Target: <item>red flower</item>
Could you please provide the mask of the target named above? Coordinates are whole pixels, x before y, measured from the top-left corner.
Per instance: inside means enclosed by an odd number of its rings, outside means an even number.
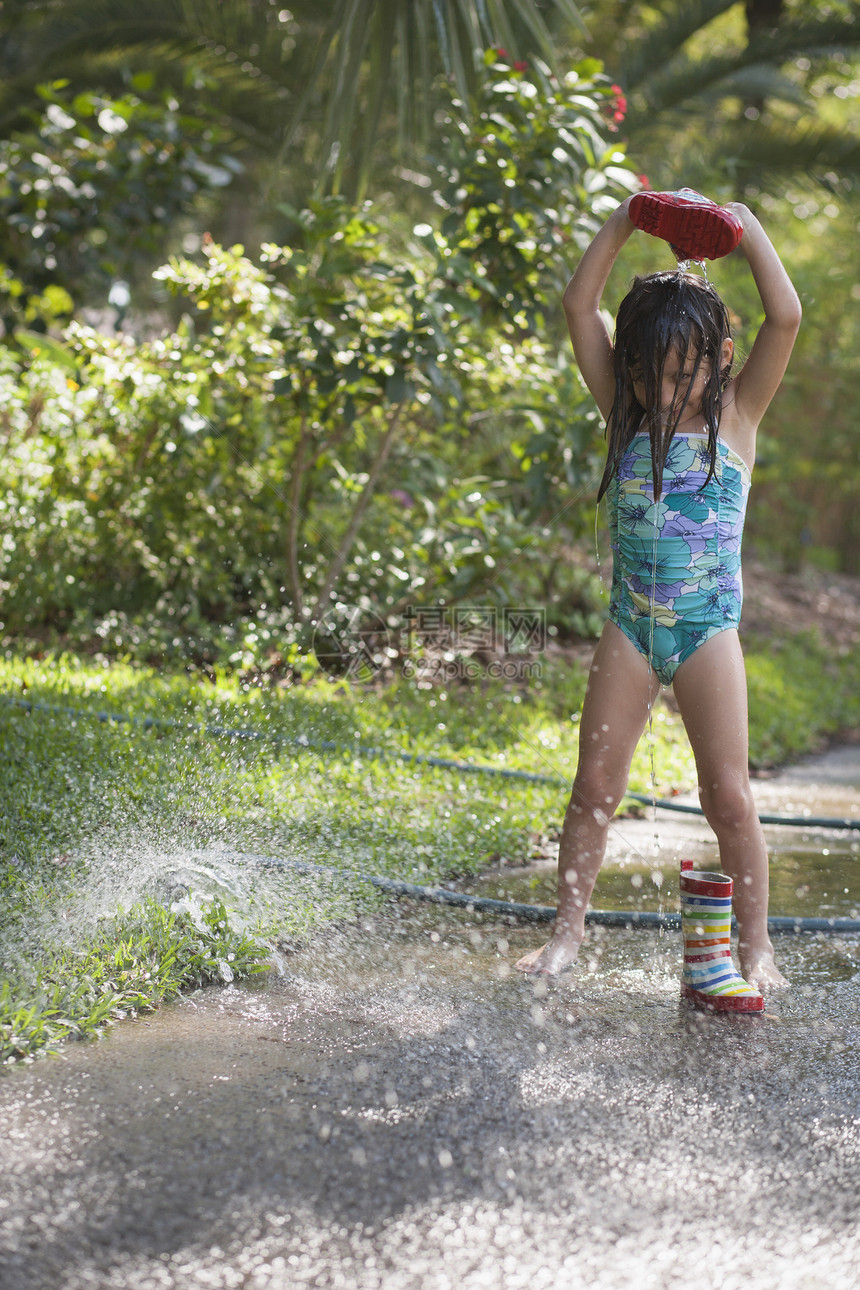
[[[623,121],[627,111],[627,100],[620,86],[613,84],[611,88],[614,98],[614,103],[612,113],[612,120],[616,123]]]
[[[509,56],[507,50],[500,47],[495,50],[496,56],[499,60],[507,60]]]
[[[612,101],[604,104],[603,109],[604,114],[609,120],[609,130],[617,132],[618,124],[624,120],[627,110],[627,99],[620,86],[613,84],[611,90],[613,96]]]
[[[650,190],[651,188],[650,181],[647,175],[643,174],[640,174],[636,176],[642,190]]]
[[[513,64],[513,69],[518,72],[525,72],[528,68],[528,63],[525,61],[515,61]]]

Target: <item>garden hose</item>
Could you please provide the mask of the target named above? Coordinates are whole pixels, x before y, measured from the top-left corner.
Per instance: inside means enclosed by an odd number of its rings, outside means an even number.
[[[216,725],[186,726],[176,721],[150,717],[141,717],[41,703],[6,695],[3,700],[31,712],[48,712],[55,715],[93,718],[99,721],[121,723],[148,729],[180,730],[240,740],[264,740],[290,746],[382,758],[391,758],[465,772],[485,774],[567,787],[569,782],[561,777],[469,763],[429,755],[387,750],[367,745],[345,746],[332,741],[312,741],[304,736],[288,738],[250,729],[230,729]],[[356,871],[269,856],[238,853],[235,858],[265,866],[362,882],[395,896],[530,922],[550,922],[556,917],[556,908],[476,896],[443,888],[434,888]],[[674,929],[680,927],[680,914],[645,911],[614,911],[588,910],[586,924],[609,927]],[[769,916],[768,931],[785,933],[822,932],[833,934],[860,933],[860,919],[783,916]],[[860,830],[860,821],[775,816],[759,817],[764,822],[802,826]],[[701,809],[630,793],[630,797],[667,809],[702,815]]]
[[[288,869],[294,872],[351,879],[395,896],[465,909],[469,912],[485,913],[514,921],[549,922],[556,918],[556,907],[529,904],[472,895],[447,889],[422,886],[381,876],[264,855],[237,853],[236,858],[266,867]],[[584,918],[587,925],[624,928],[679,929],[681,925],[681,914],[646,911],[622,911],[588,910]],[[860,933],[860,919],[787,916],[769,916],[768,931],[778,933],[826,932],[833,934]],[[737,924],[734,918],[731,925],[736,929]]]
[[[134,717],[127,714],[74,708],[63,705],[40,703],[5,695],[3,701],[32,712],[46,712],[78,718],[87,717],[103,723],[131,724],[146,730],[154,729],[175,730],[240,741],[261,741],[313,751],[331,752],[373,759],[390,759],[465,773],[480,774],[525,782],[570,788],[570,781],[561,776],[467,762],[441,756],[386,749],[371,745],[344,745],[335,741],[310,739],[306,736],[281,736],[249,728],[230,728],[215,724],[196,726],[158,717]],[[860,831],[860,820],[806,815],[796,816],[762,813],[758,817],[762,824],[792,827]],[[701,807],[627,790],[625,797],[659,809],[703,817]]]

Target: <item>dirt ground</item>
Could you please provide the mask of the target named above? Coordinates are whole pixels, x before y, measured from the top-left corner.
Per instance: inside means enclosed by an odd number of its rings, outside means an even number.
[[[755,559],[744,559],[744,606],[740,634],[747,638],[794,633],[818,628],[825,639],[831,642],[841,651],[856,647],[860,642],[860,578],[808,568],[797,574],[778,573]]]
[[[745,555],[743,564],[744,602],[740,630],[741,639],[745,644],[816,631],[841,655],[860,647],[860,577],[821,570],[810,566],[797,573],[781,572],[760,560]],[[596,643],[592,638],[551,644],[549,650],[551,654],[589,666]],[[671,690],[664,692],[664,698],[672,706]]]

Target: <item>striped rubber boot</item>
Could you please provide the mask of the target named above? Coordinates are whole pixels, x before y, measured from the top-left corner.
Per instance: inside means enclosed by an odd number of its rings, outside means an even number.
[[[733,884],[731,878],[720,873],[693,871],[692,861],[682,861],[680,881],[682,928],[684,940],[684,962],[681,989],[681,995],[697,1006],[712,1011],[742,1013],[755,1013],[764,1011],[764,1001],[760,993],[747,984],[733,966],[730,947],[731,915]]]

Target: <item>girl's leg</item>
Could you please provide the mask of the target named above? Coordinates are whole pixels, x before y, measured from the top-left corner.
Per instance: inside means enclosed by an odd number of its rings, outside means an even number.
[[[768,859],[766,845],[750,786],[748,760],[748,709],[744,662],[737,631],[731,630],[716,634],[680,666],[674,677],[674,692],[696,760],[700,801],[707,820],[718,839],[722,869],[734,880],[734,911],[738,921],[740,969],[748,983],[758,989],[788,984],[774,964],[773,949],[767,930],[768,886]]]
[[[578,768],[563,825],[559,848],[558,909],[552,938],[547,945],[524,956],[515,967],[530,974],[554,975],[575,961],[585,928],[585,913],[604,854],[609,823],[625,791],[632,757],[647,721],[649,708],[661,686],[641,653],[613,623],[606,623],[592,663],[581,718]]]

